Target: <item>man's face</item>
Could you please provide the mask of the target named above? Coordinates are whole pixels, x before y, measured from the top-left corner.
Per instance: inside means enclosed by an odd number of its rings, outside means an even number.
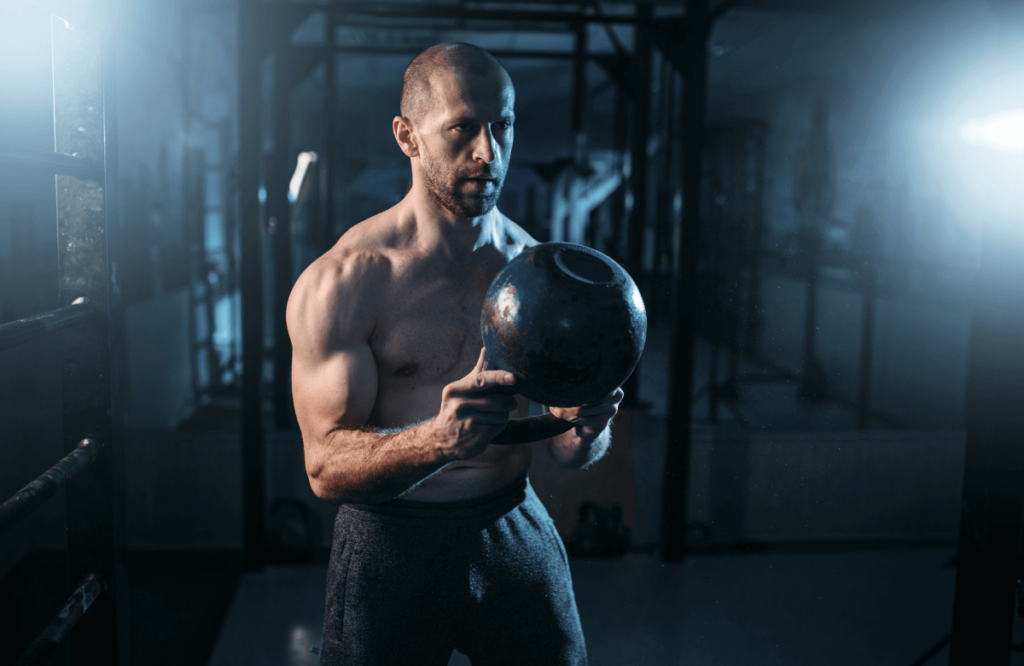
[[[514,89],[504,73],[496,72],[487,76],[476,76],[447,73],[435,75],[433,82],[435,93],[433,106],[421,121],[421,172],[427,189],[439,204],[459,217],[472,218],[487,214],[495,207],[505,178],[513,142]]]

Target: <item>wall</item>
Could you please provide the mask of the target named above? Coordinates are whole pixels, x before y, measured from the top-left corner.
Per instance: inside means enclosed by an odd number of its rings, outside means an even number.
[[[900,425],[916,428],[962,428],[970,335],[971,311],[967,305],[940,301],[929,301],[893,294],[876,297],[872,351],[870,408]],[[845,400],[856,403],[859,397],[863,326],[864,295],[827,283],[819,285],[817,300],[817,355],[829,382],[830,390]],[[803,342],[807,288],[805,282],[779,275],[762,276],[760,303],[762,323],[758,339],[759,356],[799,376],[803,361]]]
[[[692,449],[690,521],[709,524],[714,540],[742,539],[768,542],[868,539],[954,539],[958,532],[965,435],[954,431],[917,431],[898,433],[791,433],[717,436],[710,434],[696,437]]]
[[[979,257],[981,232],[994,194],[978,181],[977,158],[957,136],[957,127],[966,119],[996,109],[988,78],[994,57],[996,23],[985,2],[939,3],[925,11],[871,17],[871,12],[780,14],[734,10],[714,30],[710,60],[709,121],[754,115],[767,123],[764,218],[766,250],[793,256],[798,252],[797,232],[808,223],[794,205],[794,184],[802,144],[811,131],[813,109],[820,100],[827,108],[828,159],[819,168],[834,189],[830,208],[815,221],[827,246],[841,252],[865,252],[878,267],[880,288],[875,320],[871,396],[872,408],[897,422],[919,428],[961,428],[974,277]],[[833,390],[840,397],[854,401],[858,395],[862,300],[860,292],[823,280],[817,310],[817,351]],[[806,286],[762,265],[760,355],[773,364],[798,372],[801,368]]]

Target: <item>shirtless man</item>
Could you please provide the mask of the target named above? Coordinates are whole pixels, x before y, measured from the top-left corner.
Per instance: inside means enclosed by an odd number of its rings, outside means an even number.
[[[510,417],[526,416],[529,404],[526,399],[488,390],[514,384],[514,375],[485,368],[479,320],[486,289],[503,264],[536,241],[495,208],[513,145],[514,88],[507,72],[489,53],[469,44],[447,43],[428,48],[411,62],[404,75],[400,116],[393,119],[394,138],[412,163],[412,187],[398,205],[353,227],[300,277],[288,302],[287,319],[294,350],[293,391],[310,483],[319,498],[339,504],[330,563],[321,665],[446,665],[455,647],[478,665],[585,664],[587,659],[563,544],[527,480],[533,445],[490,445]],[[618,389],[598,404],[550,411],[576,428],[540,444],[562,466],[581,469],[601,457],[610,445],[609,425],[623,393]]]

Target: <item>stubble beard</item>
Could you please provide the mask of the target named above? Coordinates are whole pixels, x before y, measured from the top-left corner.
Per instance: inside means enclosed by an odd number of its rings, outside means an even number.
[[[487,214],[495,208],[504,181],[505,173],[490,172],[487,176],[495,180],[494,192],[480,196],[463,196],[458,189],[459,180],[467,176],[455,172],[449,165],[436,161],[430,158],[425,158],[422,172],[427,190],[438,204],[456,216],[464,218],[476,218]]]

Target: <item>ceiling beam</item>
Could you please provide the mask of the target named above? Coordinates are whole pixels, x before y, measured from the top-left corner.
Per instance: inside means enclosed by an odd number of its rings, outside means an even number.
[[[314,4],[270,3],[257,3],[252,4],[259,11],[270,13],[280,20],[288,20],[291,25],[297,25],[316,12],[328,13],[340,23],[344,23],[349,17],[367,17],[381,19],[455,19],[467,21],[487,21],[507,24],[512,23],[559,23],[569,25],[584,21],[598,21],[620,24],[633,24],[637,21],[633,15],[606,15],[599,17],[577,11],[555,10],[521,10],[465,8],[453,5],[353,3]]]

